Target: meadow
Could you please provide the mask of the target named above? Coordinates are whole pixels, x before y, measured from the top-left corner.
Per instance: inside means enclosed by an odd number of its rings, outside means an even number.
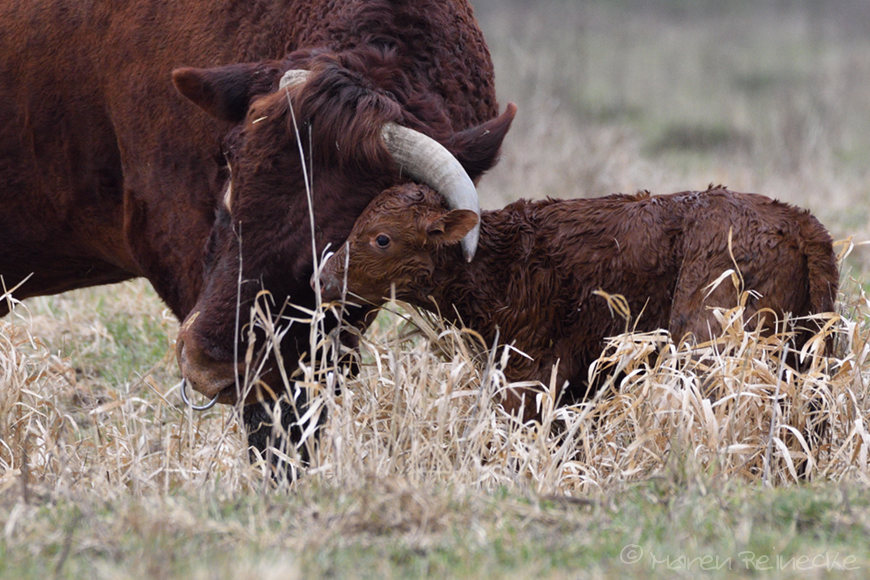
[[[830,229],[842,260],[839,314],[821,319],[824,329],[805,349],[800,370],[783,364],[786,336],[761,337],[740,325],[741,288],[735,283],[735,308],[722,310],[723,336],[696,349],[670,342],[665,332],[614,336],[595,368],[604,376],[620,377],[586,403],[560,408],[553,384],[541,385],[542,424],[525,426],[503,413],[496,400],[507,384],[499,371],[505,358],[522,354],[481,344],[473,334],[399,304],[390,304],[364,339],[360,376],[304,377],[319,410],[330,417],[311,468],[296,482],[275,484],[262,461],[251,463],[235,409],[221,406],[199,414],[181,405],[173,342],[178,324],[144,280],[21,302],[0,326],[0,578],[56,578],[537,577],[762,576],[865,577],[870,566],[870,387],[870,304],[867,293],[870,262],[870,6],[863,1],[615,0],[606,3],[574,0],[479,0],[473,3],[492,51],[501,103],[516,102],[520,109],[498,165],[480,184],[483,205],[492,209],[520,197],[587,197],[640,190],[667,193],[722,183],[735,190],[758,192],[810,209]]]

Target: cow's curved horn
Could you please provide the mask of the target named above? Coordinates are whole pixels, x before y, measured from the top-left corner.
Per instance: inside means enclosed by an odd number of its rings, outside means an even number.
[[[419,132],[394,123],[386,123],[383,127],[381,133],[387,148],[396,162],[405,173],[431,187],[445,197],[450,208],[471,210],[480,215],[478,196],[473,182],[457,159],[448,150],[435,140]],[[465,258],[470,262],[476,251],[479,235],[479,223],[463,238],[462,245]]]
[[[303,83],[307,81],[310,75],[310,71],[302,69],[291,69],[286,71],[279,82],[279,90],[289,86],[291,87]]]

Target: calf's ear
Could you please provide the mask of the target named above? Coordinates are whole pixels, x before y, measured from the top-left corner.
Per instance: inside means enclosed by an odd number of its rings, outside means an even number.
[[[221,120],[235,123],[244,119],[251,101],[255,95],[272,92],[279,72],[278,68],[268,63],[241,63],[205,69],[185,67],[172,70],[172,80],[179,93],[211,115]]]
[[[450,211],[440,216],[429,223],[426,230],[430,240],[441,245],[458,244],[463,238],[479,221],[479,217],[475,212],[470,210],[459,209]]]

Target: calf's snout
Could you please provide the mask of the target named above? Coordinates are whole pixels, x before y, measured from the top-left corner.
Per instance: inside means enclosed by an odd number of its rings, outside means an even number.
[[[310,279],[310,284],[313,290],[317,291],[318,274],[319,279],[321,299],[326,302],[338,300],[342,297],[343,276],[339,266],[340,262],[333,255],[326,259],[322,264],[319,273],[315,270]]]

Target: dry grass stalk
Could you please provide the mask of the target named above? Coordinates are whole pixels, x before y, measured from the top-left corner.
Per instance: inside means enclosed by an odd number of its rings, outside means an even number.
[[[331,337],[321,339],[304,360],[320,357],[320,365],[303,364],[293,388],[308,387],[312,397],[311,413],[327,413],[329,418],[315,460],[300,484],[354,489],[370,480],[405,482],[400,487],[448,486],[453,488],[492,489],[499,487],[551,495],[579,495],[667,473],[689,478],[707,475],[782,486],[805,477],[870,482],[868,418],[870,411],[867,383],[870,302],[858,286],[843,303],[843,316],[820,320],[822,329],[802,350],[799,370],[783,363],[789,333],[766,336],[744,329],[741,306],[717,313],[725,329],[717,340],[696,346],[674,344],[664,332],[628,333],[613,337],[590,372],[602,378],[606,386],[583,404],[558,406],[555,384],[539,385],[543,424],[521,424],[498,407],[499,393],[511,387],[500,370],[509,356],[524,356],[506,345],[488,351],[474,332],[444,326],[438,318],[411,309],[380,319],[362,340],[361,373],[352,379],[330,362]],[[264,461],[249,466],[242,436],[232,409],[224,408],[197,415],[181,407],[175,395],[146,375],[147,387],[128,392],[106,391],[96,397],[80,388],[70,362],[52,355],[21,323],[0,320],[0,489],[30,494],[61,493],[86,488],[111,496],[132,492],[138,496],[188,490],[223,496],[271,488]],[[254,323],[268,326],[269,312],[258,300]],[[833,355],[826,356],[823,344],[830,338],[837,344]],[[279,338],[281,329],[267,327],[267,334]],[[307,314],[321,318],[324,310]],[[308,323],[304,316],[292,324]]]

